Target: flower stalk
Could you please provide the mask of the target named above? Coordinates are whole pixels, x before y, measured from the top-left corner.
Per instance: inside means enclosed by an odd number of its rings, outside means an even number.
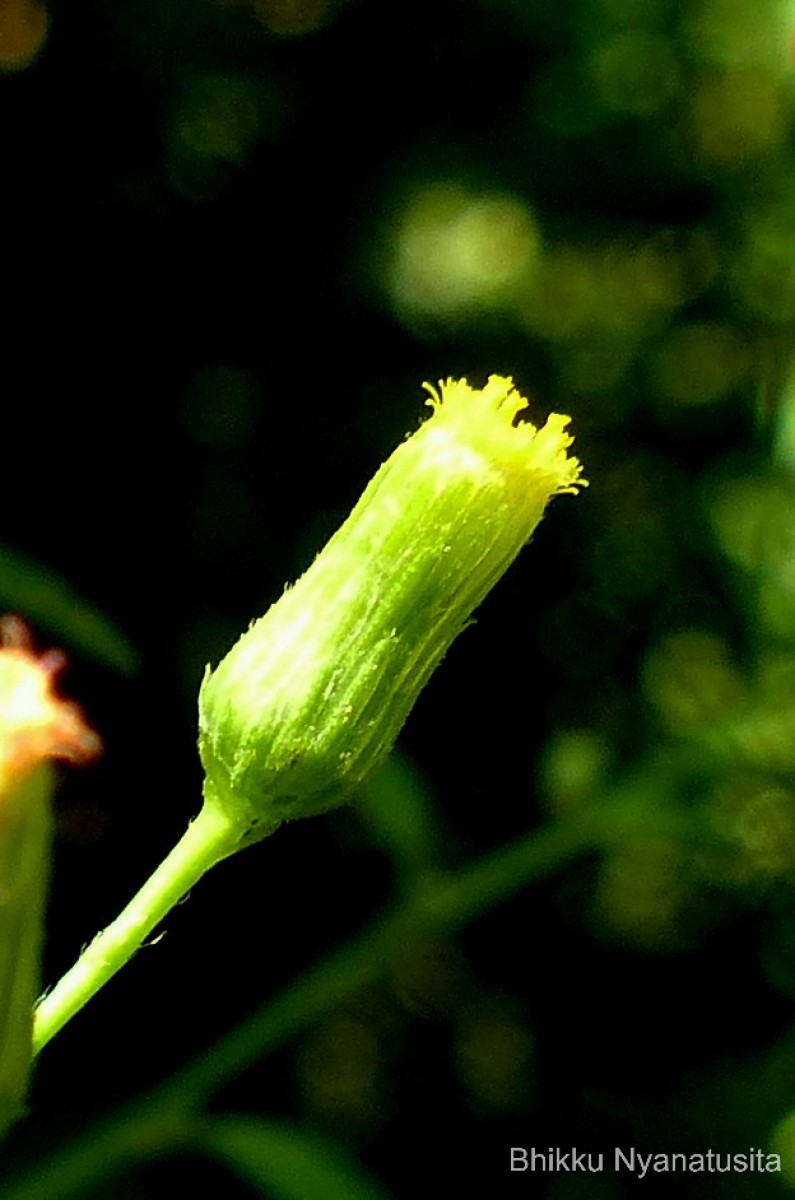
[[[50,759],[59,758],[77,762],[88,760],[99,751],[99,739],[85,724],[78,708],[57,696],[54,681],[65,660],[54,651],[39,657],[34,654],[25,625],[12,617],[0,621],[0,1134],[23,1112],[32,1062],[33,1007],[40,992],[40,965],[49,870],[51,831],[51,800],[56,780]]]

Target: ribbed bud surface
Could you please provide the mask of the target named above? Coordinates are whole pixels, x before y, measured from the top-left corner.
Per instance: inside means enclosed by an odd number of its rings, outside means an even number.
[[[207,672],[200,694],[200,750],[206,774],[206,801],[223,806],[252,828],[252,837],[265,836],[282,820],[317,813],[343,802],[387,755],[424,684],[468,619],[531,536],[551,496],[583,487],[580,462],[569,455],[568,417],[552,414],[541,429],[516,418],[528,406],[509,378],[492,376],[483,390],[451,379],[430,390],[433,415],[391,455],[369,484],[355,508],[306,573],[244,634],[214,672]]]

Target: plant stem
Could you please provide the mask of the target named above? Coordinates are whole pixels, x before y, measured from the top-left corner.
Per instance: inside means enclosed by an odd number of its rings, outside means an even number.
[[[196,1142],[192,1130],[197,1115],[213,1094],[239,1073],[317,1021],[367,983],[380,977],[392,962],[423,937],[455,930],[531,883],[547,877],[577,857],[619,842],[639,829],[671,828],[681,817],[664,806],[650,813],[644,798],[652,783],[658,798],[693,768],[693,752],[686,750],[668,760],[653,759],[576,816],[544,826],[454,872],[430,874],[402,893],[394,908],[282,990],[246,1020],[143,1098],[138,1098],[58,1150],[46,1161],[39,1157],[28,1173],[3,1184],[3,1200],[71,1200],[115,1173],[124,1165],[167,1154],[182,1146],[195,1152]]]
[[[118,917],[91,942],[74,965],[40,1003],[35,1014],[33,1043],[35,1055],[134,954],[167,913],[173,908],[210,868],[237,848],[240,838],[240,829],[227,815],[206,805],[173,849]]]
[[[135,1100],[54,1152],[46,1162],[38,1159],[29,1173],[3,1184],[3,1200],[69,1200],[117,1172],[123,1164],[167,1154],[190,1140],[190,1129],[197,1112],[213,1093],[265,1054],[284,1044],[369,982],[378,978],[396,957],[406,952],[421,937],[455,928],[478,913],[487,911],[526,884],[549,876],[573,858],[597,848],[614,835],[611,821],[603,818],[569,821],[543,828],[455,873],[430,877],[424,886],[406,892],[395,908],[302,975],[215,1044],[142,1099]]]
[[[458,873],[435,873],[417,881],[390,918],[345,950],[366,971],[377,971],[381,956],[393,942],[409,938],[404,927],[454,929],[515,891],[521,883],[542,875],[583,844],[602,845],[637,827],[639,815],[646,811],[648,793],[661,797],[664,791],[675,791],[682,777],[692,773],[695,763],[703,769],[708,755],[699,744],[668,755],[655,756],[574,819],[550,825],[497,851]],[[223,807],[206,804],[178,843],[116,920],[94,939],[75,964],[39,1004],[34,1021],[33,1050],[36,1054],[133,955],[160,921],[210,867],[244,845],[246,831]],[[319,965],[317,982],[309,983],[308,1014],[313,1016],[323,990],[316,987],[329,973],[341,969],[349,983],[356,971],[341,958]],[[261,1054],[263,1049],[257,1016],[252,1021],[252,1039]],[[676,818],[669,812],[648,818],[669,826]],[[244,1049],[239,1061],[255,1051]],[[331,991],[337,985],[329,979]]]

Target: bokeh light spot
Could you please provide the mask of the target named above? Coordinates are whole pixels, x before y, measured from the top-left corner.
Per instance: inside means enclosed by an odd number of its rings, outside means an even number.
[[[702,630],[688,629],[666,635],[650,649],[643,664],[642,681],[645,694],[671,732],[685,734],[726,717],[736,708],[743,696],[743,683],[723,641],[713,634]]]
[[[258,106],[254,89],[243,78],[228,76],[205,76],[195,82],[185,95],[176,121],[176,134],[179,144],[190,154],[208,158],[221,158],[236,162],[242,161],[256,134],[258,126]]]
[[[795,642],[795,526],[791,517],[795,507],[795,486],[790,475],[773,473],[737,475],[724,471],[706,484],[706,510],[722,553],[746,574],[747,582],[753,585],[755,593],[755,616],[761,627],[779,638]]]
[[[653,386],[658,395],[685,405],[707,404],[724,398],[746,379],[750,364],[748,349],[738,332],[728,325],[716,322],[701,322],[680,326],[670,331],[650,363]]]
[[[716,835],[734,851],[731,861],[724,864],[724,879],[746,886],[764,884],[777,877],[789,878],[795,866],[795,795],[771,777],[736,771],[724,779],[712,799],[709,810],[710,821]]]
[[[618,358],[624,360],[612,374],[612,380],[617,381],[633,357],[636,340],[651,328],[656,328],[687,296],[689,267],[686,253],[665,230],[658,230],[635,245],[609,242],[601,245],[559,245],[551,247],[543,254],[529,284],[516,298],[516,318],[537,336],[554,341],[566,341],[599,331],[599,338],[614,342]],[[602,374],[607,387],[611,374],[608,370]]]
[[[166,167],[170,182],[175,189],[192,200],[210,199],[222,192],[244,167],[255,144],[260,140],[274,140],[282,129],[285,113],[285,100],[279,88],[265,77],[260,78],[241,73],[206,74],[193,79],[185,88],[177,102],[169,130],[166,151]]]
[[[618,33],[598,46],[593,53],[591,68],[599,95],[605,107],[617,112],[640,116],[652,114],[661,108],[677,93],[679,86],[679,70],[675,52],[669,40],[662,35],[640,29],[634,29]]]
[[[299,1061],[299,1082],[304,1103],[314,1117],[342,1129],[368,1127],[377,1122],[380,1114],[379,1078],[381,1069],[381,1051],[379,1038],[369,1022],[355,1014],[343,1011],[336,1014],[317,1028],[304,1044]]]
[[[403,209],[394,228],[386,286],[393,303],[400,314],[444,318],[458,317],[500,306],[521,277],[526,279],[535,269],[540,247],[540,235],[531,211],[520,200],[508,195],[480,194],[455,183],[436,183],[419,190]]]
[[[605,738],[593,730],[581,729],[557,732],[545,745],[539,769],[539,783],[546,805],[555,816],[561,817],[579,808],[595,796],[603,780],[609,763],[610,751]]]
[[[634,837],[604,861],[599,876],[592,914],[596,929],[603,935],[633,944],[642,950],[663,952],[680,949],[687,943],[688,932],[683,926],[682,918],[692,891],[692,883],[680,847],[669,837],[650,835]]]
[[[739,67],[758,67],[769,71],[786,65],[787,30],[792,21],[787,19],[787,4],[777,0],[701,0],[688,6],[682,26],[683,33],[692,51],[708,62],[728,68]]]
[[[732,255],[730,266],[730,281],[733,292],[752,313],[771,323],[791,322],[795,314],[795,203],[787,196],[746,208],[744,216],[744,230]],[[788,179],[782,183],[787,190],[792,186]]]
[[[763,152],[780,146],[786,136],[787,120],[782,89],[778,81],[759,71],[745,70],[702,78],[693,102],[692,113],[699,153],[710,163],[729,165],[741,164]]]
[[[25,69],[37,58],[46,41],[49,27],[49,18],[46,8],[37,0],[0,0],[0,73],[9,73]]]
[[[795,507],[795,484],[790,474],[782,472],[736,475],[724,470],[706,485],[706,510],[720,548],[725,558],[743,571],[745,585],[753,587],[755,599],[754,613],[759,629],[779,640],[795,643],[795,526],[791,517]]]
[[[528,1088],[532,1075],[533,1038],[510,1003],[501,1004],[497,999],[470,1006],[459,1018],[456,1041],[456,1055],[458,1074],[477,1103],[494,1110],[510,1109],[526,1103]]]

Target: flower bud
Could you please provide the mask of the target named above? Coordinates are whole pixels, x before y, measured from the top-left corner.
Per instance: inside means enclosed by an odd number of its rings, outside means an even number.
[[[206,775],[205,802],[223,808],[253,840],[271,833],[282,820],[322,812],[345,801],[385,758],[423,686],[456,636],[532,534],[551,496],[583,487],[580,462],[569,455],[568,417],[552,414],[540,430],[523,419],[527,404],[508,377],[491,376],[483,389],[472,389],[465,380],[441,382],[438,391],[427,385],[433,415],[393,453],[371,481],[353,511],[308,570],[239,640],[215,671],[207,670],[200,693],[200,751]]]
[[[25,625],[13,617],[0,621],[0,1132],[21,1113],[32,1062],[33,1008],[40,991],[39,971],[49,867],[51,811],[50,803],[55,781],[50,759],[57,758],[83,762],[99,752],[99,739],[85,724],[78,708],[55,694],[55,678],[65,661],[56,651],[38,657],[33,653]]]

